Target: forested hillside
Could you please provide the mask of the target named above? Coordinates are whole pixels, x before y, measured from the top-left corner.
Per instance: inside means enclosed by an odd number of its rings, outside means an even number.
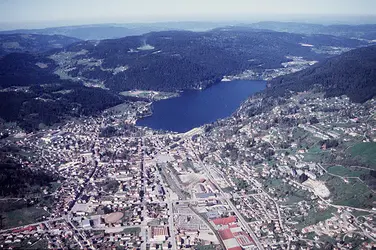
[[[367,43],[357,40],[323,35],[305,36],[295,34],[253,30],[248,28],[230,27],[204,32],[172,31],[158,32],[143,35],[111,40],[81,42],[74,44],[59,52],[55,52],[49,56],[55,60],[64,73],[70,77],[87,81],[104,83],[107,88],[116,91],[135,89],[173,91],[185,89],[204,88],[221,80],[224,75],[237,74],[249,69],[261,71],[267,69],[280,68],[282,62],[290,61],[286,56],[297,56],[312,60],[321,60],[331,55],[317,52],[324,48],[335,46],[350,49],[365,45]]]
[[[356,102],[363,102],[371,98],[376,95],[376,46],[371,46],[350,51],[339,56],[328,59],[303,71],[293,74],[280,77],[270,81],[271,87],[268,91],[269,95],[277,96],[286,93],[290,90],[297,91],[303,91],[316,87],[326,92],[326,96],[333,96],[346,95]]]
[[[372,40],[376,39],[376,24],[350,25],[326,25],[305,23],[291,22],[261,22],[248,25],[253,28],[263,29],[267,29],[282,32],[288,32],[302,34],[321,34],[332,35],[341,37],[365,39]]]
[[[370,97],[374,92],[374,84],[369,78],[375,79],[374,47],[357,50],[331,60],[325,61],[330,55],[316,52],[322,48],[334,46],[348,49],[366,45],[362,41],[323,35],[304,36],[295,34],[255,30],[240,27],[219,28],[208,32],[169,31],[150,33],[146,35],[99,41],[82,41],[71,44],[62,49],[56,49],[41,53],[11,53],[0,58],[0,117],[7,121],[17,121],[24,128],[29,131],[36,129],[43,125],[51,125],[69,116],[91,115],[97,112],[125,101],[125,98],[117,94],[122,91],[135,89],[169,91],[205,88],[219,81],[226,75],[236,74],[250,69],[261,72],[268,69],[278,69],[282,67],[281,63],[290,61],[291,56],[301,57],[310,60],[324,61],[323,63],[301,73],[280,78],[272,83],[272,92],[276,95],[284,94],[284,89],[303,90],[317,84],[322,84],[330,95],[347,94],[356,101],[362,101]],[[103,88],[93,88],[84,86],[98,86]],[[355,80],[357,85],[352,85]]]
[[[51,125],[60,121],[63,117],[95,114],[99,111],[123,102],[125,98],[102,89],[85,87],[81,83],[77,83],[67,80],[62,80],[53,72],[56,67],[54,61],[45,57],[31,54],[11,53],[0,60],[0,87],[2,88],[0,92],[0,117],[8,121],[17,121],[25,129],[30,131],[38,128],[41,123],[45,125]]]
[[[16,52],[27,52],[36,53],[45,52],[52,49],[60,49],[66,46],[76,42],[80,41],[80,39],[65,36],[61,35],[48,35],[26,34],[0,34],[0,56],[3,56],[9,53]]]
[[[196,31],[209,30],[216,27],[220,27],[224,25],[223,23],[203,22],[162,22],[158,23],[139,23],[117,24],[104,24],[84,25],[72,26],[54,27],[39,29],[25,29],[0,31],[0,34],[30,34],[53,35],[61,35],[73,37],[84,40],[91,40],[114,39],[129,36],[136,36],[151,32],[170,30],[189,30]]]
[[[4,88],[12,86],[28,86],[40,84],[48,84],[53,83],[60,80],[59,76],[53,74],[53,73],[57,66],[54,61],[44,56],[26,53],[12,53],[3,57],[0,61],[0,87]]]
[[[88,88],[75,83],[65,82],[61,82],[42,87],[38,85],[28,88],[23,91],[4,91],[0,92],[0,117],[7,121],[14,121],[18,122],[20,126],[28,131],[31,131],[39,128],[41,124],[46,125],[51,125],[60,121],[65,118],[83,115],[93,115],[104,109],[117,105],[125,101],[125,98],[114,94],[108,91],[96,88]]]

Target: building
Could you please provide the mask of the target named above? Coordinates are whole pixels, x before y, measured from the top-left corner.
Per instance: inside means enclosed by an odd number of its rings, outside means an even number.
[[[81,222],[82,223],[82,227],[85,229],[91,229],[91,224],[89,219],[86,219]]]
[[[237,220],[238,219],[234,216],[229,216],[231,217],[222,218],[218,218],[211,221],[218,227],[219,226],[223,226],[227,225],[231,223],[235,223]]]
[[[166,226],[156,226],[151,228],[153,229],[151,230],[152,234],[151,237],[153,241],[158,242],[162,242],[166,240],[169,236],[168,227]]]

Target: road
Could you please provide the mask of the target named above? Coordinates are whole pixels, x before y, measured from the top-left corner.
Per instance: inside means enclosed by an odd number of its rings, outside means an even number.
[[[142,239],[141,250],[146,250],[147,248],[147,244],[148,240],[147,235],[148,235],[147,230],[147,223],[146,219],[147,215],[147,205],[144,197],[141,197],[142,211],[142,215],[141,213],[142,219],[141,226],[141,235]],[[141,182],[141,191],[143,192],[143,196],[146,192],[146,174],[144,164],[144,155],[143,144],[143,140],[141,137],[141,142],[139,148],[140,153],[141,157],[140,167],[141,171],[140,170],[142,184]]]
[[[325,199],[320,196],[317,197],[322,200],[325,203],[330,206],[337,208],[346,209],[350,209],[354,210],[361,211],[369,213],[376,214],[376,211],[372,210],[365,209],[353,207],[342,205],[336,205],[331,203]],[[312,193],[314,192],[313,189],[310,188],[301,184],[301,183],[291,180],[292,183],[296,183],[295,184],[304,188],[308,188]]]
[[[210,222],[209,223],[205,217],[204,217],[193,208],[192,206],[188,205],[191,210],[207,225],[216,236],[220,244],[223,249],[226,249],[225,245],[218,232],[213,226]]]
[[[280,209],[278,205],[275,201],[266,191],[261,188],[261,186],[257,181],[252,178],[245,175],[240,172],[239,172],[237,168],[233,167],[234,172],[235,171],[245,179],[251,182],[257,186],[259,191],[261,191],[263,195],[265,195],[269,200],[273,201],[274,204],[276,208],[278,216],[278,220],[280,225],[281,230],[284,231],[284,229],[281,214]],[[262,206],[265,212],[266,213],[267,213],[266,209]],[[260,192],[259,194],[261,194]]]
[[[232,167],[235,172],[240,175],[245,179],[254,183],[257,188],[258,186],[258,190],[259,190],[271,200],[272,200],[276,207],[278,216],[278,220],[280,225],[281,230],[284,231],[284,227],[283,225],[282,218],[279,206],[278,205],[272,197],[260,187],[259,183],[255,183],[257,182],[252,178],[248,177],[251,176],[250,170],[247,168],[245,168],[245,170],[248,174],[248,176],[245,175],[239,171],[239,168],[233,167]],[[217,158],[223,163],[225,163],[221,157],[220,155],[216,154]],[[265,212],[266,213],[267,213],[266,209],[262,206]]]
[[[232,203],[228,197],[224,199],[226,202],[235,213],[235,214],[239,220],[243,225],[248,233],[250,234],[256,245],[260,250],[264,249],[257,237],[250,227],[241,214],[237,209],[233,203]],[[223,197],[226,197],[227,194],[217,185],[214,178],[213,178],[208,170],[204,164],[204,168],[208,177],[209,177],[210,181],[215,184]]]
[[[116,231],[122,231],[126,229],[141,228],[141,231],[144,227],[148,227],[146,226],[134,225],[132,226],[128,226],[114,227],[110,227],[106,226],[100,227],[91,228],[90,230],[99,231],[104,231],[109,229],[114,230],[116,229]],[[76,230],[80,231],[84,231],[88,229],[80,228]]]
[[[163,180],[162,175],[163,174],[157,171],[156,174],[156,176],[159,180],[160,185],[162,186],[166,193],[166,202],[159,202],[162,203],[167,203],[168,211],[168,216],[169,214],[168,220],[170,235],[170,241],[172,246],[172,250],[177,250],[176,234],[175,230],[173,212],[173,202],[174,202],[171,198],[170,190],[173,191],[170,189],[168,189],[165,184],[166,184]],[[175,183],[170,183],[173,184]]]
[[[217,183],[211,174],[208,168],[207,167],[197,155],[195,152],[196,152],[193,148],[192,144],[191,143],[189,144],[197,159],[200,163],[206,173],[206,174],[209,179],[217,188],[222,196],[223,198],[224,196],[226,202],[234,212],[237,217],[241,223],[242,223],[246,230],[252,238],[256,245],[258,249],[262,250],[264,249],[260,242],[253,231],[245,220],[241,214],[234,205],[229,198],[229,194],[225,193]]]
[[[171,234],[170,236],[172,247],[173,250],[177,250],[177,246],[176,239],[175,235],[176,235],[174,223],[173,210],[173,205],[170,199],[170,197],[168,197],[168,203],[169,219],[168,218],[170,233]]]
[[[0,230],[0,233],[3,233],[9,231],[25,228],[31,226],[37,226],[44,223],[54,222],[57,221],[64,220],[68,217],[64,216],[61,216],[63,217],[54,218],[56,219],[51,219],[43,221],[38,222],[25,225],[11,228]]]

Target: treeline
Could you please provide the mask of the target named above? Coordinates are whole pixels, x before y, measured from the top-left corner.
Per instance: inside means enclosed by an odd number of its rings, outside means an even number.
[[[103,60],[102,67],[81,64],[69,65],[77,68],[70,74],[103,81],[112,91],[95,88],[88,88],[78,83],[60,79],[54,72],[58,66],[54,61],[48,58],[48,53],[41,55],[34,55],[26,53],[12,53],[0,59],[0,87],[23,86],[28,88],[0,92],[0,117],[8,121],[17,121],[24,128],[29,131],[36,129],[41,125],[50,125],[70,116],[91,115],[106,108],[119,104],[127,99],[114,93],[120,91],[134,89],[173,91],[184,89],[204,88],[221,80],[222,76],[239,73],[246,69],[258,69],[279,68],[288,55],[303,56],[308,59],[322,59],[322,55],[315,54],[310,48],[299,45],[301,41],[323,44],[332,38],[318,36],[304,37],[294,34],[265,31],[253,31],[235,28],[231,29],[220,29],[200,33],[181,31],[171,31],[150,33],[142,36],[102,41],[98,44],[90,41],[76,43],[67,47],[65,51],[76,52],[85,49],[88,53],[75,57],[75,60],[92,58]],[[300,91],[311,89],[317,86],[326,92],[328,96],[347,94],[354,101],[363,102],[376,94],[376,75],[375,68],[376,46],[351,51],[331,59],[298,73],[278,78],[271,82],[272,87],[267,90],[267,96],[260,105],[248,105],[247,114],[253,115],[266,110],[274,104],[283,102],[287,90]],[[130,66],[127,70],[114,74],[109,69],[114,69],[120,66]]]
[[[7,121],[16,121],[23,128],[27,131],[32,131],[37,129],[42,125],[51,125],[58,122],[70,116],[93,115],[105,109],[119,104],[131,98],[124,97],[103,89],[86,87],[81,84],[66,80],[61,80],[54,72],[56,65],[54,61],[43,56],[24,53],[11,53],[0,60],[0,87],[7,88],[12,88],[0,92],[0,117]]]
[[[141,36],[109,40],[105,40],[95,45],[90,41],[77,43],[67,47],[65,51],[76,52],[85,49],[88,53],[75,57],[75,59],[93,58],[98,60],[103,59],[102,68],[97,66],[90,66],[80,63],[74,64],[75,69],[68,73],[73,76],[79,76],[104,81],[105,85],[112,90],[121,91],[133,89],[172,91],[196,88],[204,88],[221,80],[224,75],[230,75],[240,73],[247,69],[254,69],[258,70],[281,67],[281,63],[288,61],[285,56],[300,56],[310,59],[321,60],[325,56],[314,53],[310,48],[301,46],[300,43],[309,41],[313,43],[326,44],[343,39],[324,38],[319,36],[310,38],[304,38],[300,35],[267,31],[257,31],[248,29],[230,28],[228,29],[218,29],[206,32],[168,31],[151,33]],[[112,69],[127,65],[130,69],[114,74],[110,71],[102,69]],[[351,46],[358,46],[362,43],[352,42]],[[141,49],[144,45],[146,50]]]
[[[288,93],[288,91],[303,91],[315,88],[325,92],[328,97],[334,96],[347,95],[352,101],[361,103],[370,99],[376,95],[376,46],[371,46],[350,51],[339,56],[328,59],[321,63],[297,73],[280,77],[275,79],[270,82],[271,88],[267,89],[268,96],[280,96]]]
[[[305,23],[287,22],[269,22],[261,22],[249,25],[249,26],[253,28],[264,29],[287,32],[303,34],[308,34],[306,35],[315,34],[323,34],[349,38],[357,38],[373,40],[376,39],[376,24],[348,25],[326,25]],[[335,44],[331,46],[336,46]]]
[[[57,65],[56,65],[54,61],[42,55],[37,55],[26,53],[11,53],[0,59],[0,87],[5,88],[12,86],[28,86],[40,84],[49,84],[60,81],[59,77],[53,73]]]
[[[7,121],[17,121],[21,127],[28,131],[32,131],[38,129],[41,124],[50,125],[60,122],[61,120],[70,116],[93,115],[105,109],[120,104],[126,100],[122,97],[105,90],[94,88],[88,88],[75,83],[69,83],[62,84],[58,84],[48,87],[34,86],[31,91],[25,92],[18,91],[0,92],[0,117]]]
[[[49,35],[27,34],[0,34],[0,57],[10,53],[19,52],[29,52],[36,53],[45,52],[49,50],[58,48],[62,48],[73,43],[80,41],[80,40],[76,38],[59,35]]]
[[[313,44],[317,49],[321,46],[336,46],[357,47],[365,43],[357,40],[321,35],[304,36],[289,33],[254,30],[243,27],[228,27],[205,32],[172,31],[154,32],[139,36],[127,37],[119,39],[105,40],[98,42],[84,41],[68,45],[64,50],[56,50],[46,53],[42,56],[15,54],[8,55],[0,63],[0,72],[1,82],[7,82],[17,86],[24,82],[31,84],[47,84],[58,80],[57,76],[51,73],[59,66],[47,56],[61,51],[74,52],[86,50],[85,54],[77,55],[67,67],[71,68],[69,74],[74,77],[82,77],[103,82],[107,87],[116,92],[135,89],[170,91],[189,89],[205,88],[221,80],[223,76],[237,74],[248,69],[253,69],[259,71],[272,68],[280,68],[282,62],[288,61],[287,56],[299,56],[313,60],[322,60],[325,56],[314,52],[311,48],[299,45],[302,43]],[[102,61],[102,66],[97,66],[76,61],[80,59],[94,59]],[[128,66],[127,70],[114,73],[114,69],[123,66]],[[6,87],[6,83],[2,83],[2,87]]]
[[[41,192],[40,188],[44,186],[48,186],[52,182],[57,180],[57,178],[54,174],[46,172],[40,169],[24,168],[19,164],[8,158],[1,158],[0,165],[0,196],[5,197],[9,196],[14,197],[26,197],[26,195]]]

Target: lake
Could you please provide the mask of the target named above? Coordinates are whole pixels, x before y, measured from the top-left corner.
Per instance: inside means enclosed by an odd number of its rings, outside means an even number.
[[[204,90],[194,90],[184,91],[179,97],[158,101],[153,103],[153,112],[152,116],[143,118],[137,121],[136,125],[143,126],[158,130],[159,129],[177,132],[186,132],[196,127],[230,116],[240,105],[244,101],[251,95],[266,88],[266,82],[262,81],[236,80],[237,81],[223,82],[214,85]]]

